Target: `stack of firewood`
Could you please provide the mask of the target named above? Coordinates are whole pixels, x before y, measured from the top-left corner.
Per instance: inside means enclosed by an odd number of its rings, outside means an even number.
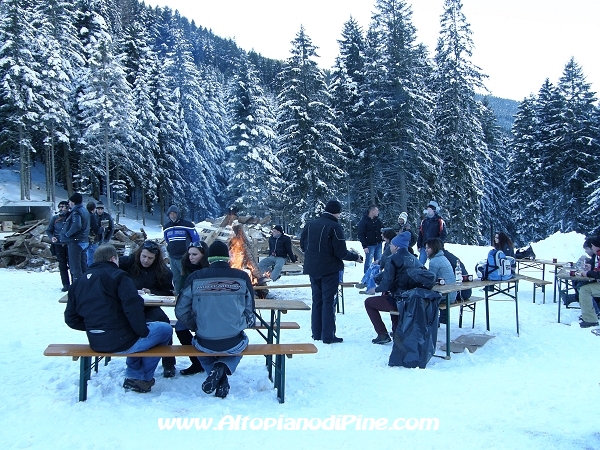
[[[0,246],[0,268],[15,267],[13,268],[41,271],[53,271],[58,270],[58,263],[52,253],[51,248],[52,244],[50,238],[45,234],[49,221],[46,219],[27,222],[17,228],[16,232],[4,239]],[[143,228],[137,233],[120,224],[115,224],[115,232],[110,243],[116,247],[119,254],[129,253],[135,251],[148,238]]]

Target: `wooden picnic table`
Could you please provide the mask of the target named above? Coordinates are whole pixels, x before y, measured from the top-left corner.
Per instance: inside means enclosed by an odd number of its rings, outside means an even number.
[[[336,300],[336,308],[338,313],[345,314],[344,287],[353,287],[359,282],[340,282],[338,288],[338,292]],[[310,288],[312,284],[308,283],[301,283],[299,284],[284,284],[264,285],[254,286],[254,291],[269,290],[275,290],[295,288]]]
[[[519,334],[518,303],[518,283],[523,278],[516,275],[512,279],[503,281],[487,280],[480,280],[476,279],[472,281],[459,284],[455,284],[435,285],[432,289],[445,297],[447,315],[446,332],[446,354],[445,359],[451,359],[450,319],[451,303],[447,294],[467,289],[484,288],[484,297],[486,313],[486,329],[490,332],[489,305],[489,299],[497,295],[503,294],[514,300],[515,304],[516,328],[518,336]],[[506,283],[506,287],[502,286]]]
[[[556,304],[556,276],[559,269],[567,264],[567,262],[561,262],[543,259],[516,259],[517,263],[517,271],[519,275],[523,271],[541,271],[541,279],[545,281],[546,266],[551,266],[553,269],[554,278],[553,283],[554,287],[553,292],[553,300]],[[543,302],[545,305],[545,289],[546,285],[551,283],[539,283],[534,285],[534,303],[535,301],[535,292],[536,288],[540,288],[543,295]]]
[[[304,302],[297,300],[267,299],[255,299],[255,314],[257,318],[267,331],[266,337],[259,328],[255,328],[258,332],[265,340],[267,344],[279,344],[281,332],[281,315],[293,310],[298,311],[310,311],[311,308]],[[176,304],[176,296],[159,296],[148,294],[143,294],[144,306],[157,306],[174,307]],[[271,377],[272,363],[272,355],[266,355],[269,376]],[[262,317],[261,310],[269,311],[270,315],[270,320],[266,320]],[[59,299],[59,303],[67,303],[68,296],[65,295]]]

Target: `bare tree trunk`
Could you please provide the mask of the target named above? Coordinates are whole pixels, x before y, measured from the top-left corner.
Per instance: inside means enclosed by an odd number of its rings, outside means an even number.
[[[112,204],[111,200],[110,181],[109,153],[108,142],[108,130],[106,129],[107,125],[105,123],[104,132],[104,136],[105,158],[105,177],[106,191],[107,203],[106,208],[109,215],[111,212],[111,208]],[[118,213],[117,215],[117,224],[118,222]]]
[[[73,186],[72,173],[71,173],[69,153],[69,146],[64,144],[63,150],[64,170],[65,178],[65,182],[68,198],[74,193]]]
[[[142,188],[142,223],[144,226],[146,225],[145,220],[146,207],[147,207],[145,194],[145,190],[146,189]]]

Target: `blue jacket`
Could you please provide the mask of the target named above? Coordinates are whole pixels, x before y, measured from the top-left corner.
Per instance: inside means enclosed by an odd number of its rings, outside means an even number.
[[[167,252],[169,253],[169,257],[175,259],[182,259],[188,248],[189,242],[196,242],[200,240],[200,238],[192,222],[181,218],[178,207],[172,206],[167,210],[167,218],[172,211],[178,214],[175,221],[170,220],[163,227],[164,238],[167,243]]]
[[[447,236],[447,231],[445,223],[441,217],[437,213],[431,218],[427,217],[422,221],[419,229],[419,233],[417,241],[417,246],[420,250],[422,248],[427,240],[434,238],[439,238],[444,242]]]
[[[60,237],[60,241],[64,243],[71,242],[88,242],[90,227],[90,215],[86,208],[83,204],[77,204],[72,209],[61,231]]]
[[[50,238],[56,237],[58,240],[57,244],[61,242],[60,234],[65,224],[69,214],[69,212],[62,212],[52,217],[46,230],[46,235]]]
[[[445,256],[443,250],[441,250],[429,260],[429,270],[434,273],[437,279],[443,278],[446,284],[455,284],[456,280],[454,271],[449,261]],[[455,302],[457,294],[456,292],[453,292],[448,295],[451,303]]]

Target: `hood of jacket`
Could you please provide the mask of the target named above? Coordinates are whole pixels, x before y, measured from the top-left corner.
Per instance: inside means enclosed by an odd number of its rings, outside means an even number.
[[[174,211],[177,215],[177,219],[174,221],[172,222],[176,222],[181,219],[181,216],[179,208],[176,206],[173,206],[169,207],[166,213],[167,219],[170,220],[169,214]]]

